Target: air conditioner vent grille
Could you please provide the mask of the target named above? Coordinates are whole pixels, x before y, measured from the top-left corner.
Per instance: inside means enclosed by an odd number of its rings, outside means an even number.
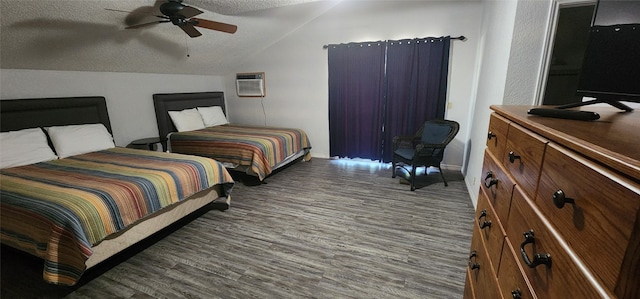
[[[241,97],[264,97],[266,93],[265,88],[264,73],[242,73],[236,75],[236,83],[237,95]]]

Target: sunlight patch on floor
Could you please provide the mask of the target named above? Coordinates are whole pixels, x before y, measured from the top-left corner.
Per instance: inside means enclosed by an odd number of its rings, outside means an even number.
[[[350,159],[346,158],[341,158],[339,159],[331,159],[331,163],[339,166],[345,169],[359,169],[368,168],[372,173],[376,171],[383,170],[391,168],[391,163],[381,163],[380,161],[376,161],[365,159],[354,158]]]

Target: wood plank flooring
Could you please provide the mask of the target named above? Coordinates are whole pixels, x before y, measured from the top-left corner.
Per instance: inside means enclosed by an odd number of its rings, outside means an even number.
[[[450,186],[445,188],[438,173],[421,178],[416,191],[409,191],[409,186],[391,178],[389,166],[368,163],[350,164],[342,161],[315,158],[309,162],[299,162],[267,178],[266,184],[252,186],[238,182],[232,192],[232,206],[228,211],[205,210],[162,233],[88,271],[76,287],[62,287],[46,284],[41,279],[42,261],[2,246],[2,298],[341,298],[461,298],[474,219],[473,208],[461,174],[444,170]]]

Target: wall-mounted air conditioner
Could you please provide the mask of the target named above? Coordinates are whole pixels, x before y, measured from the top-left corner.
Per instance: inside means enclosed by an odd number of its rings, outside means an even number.
[[[263,71],[258,73],[240,73],[236,74],[236,83],[237,95],[240,97],[263,97],[266,95],[265,84],[265,75]]]

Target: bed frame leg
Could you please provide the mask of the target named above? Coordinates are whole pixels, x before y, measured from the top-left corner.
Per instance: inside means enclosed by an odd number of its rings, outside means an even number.
[[[221,211],[229,210],[230,206],[231,195],[229,195],[225,197],[220,197],[212,202],[211,204],[213,208],[213,209]]]

